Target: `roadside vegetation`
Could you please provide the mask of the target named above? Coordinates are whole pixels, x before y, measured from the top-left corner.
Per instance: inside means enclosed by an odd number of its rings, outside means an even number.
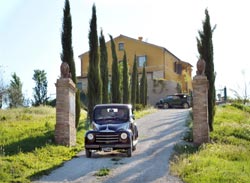
[[[200,147],[196,147],[189,143],[185,143],[185,145],[177,145],[175,148],[177,154],[172,160],[170,169],[172,174],[180,177],[185,183],[217,183],[227,183],[229,182],[246,183],[250,182],[250,131],[250,107],[239,104],[231,104],[233,105],[216,106],[216,114],[214,120],[214,131],[210,133],[211,143],[203,145]],[[190,137],[186,139],[192,139]]]
[[[74,147],[67,147],[54,144],[54,134],[56,119],[56,113],[55,108],[46,106],[46,107],[16,108],[14,109],[0,110],[0,182],[29,182],[37,178],[42,175],[49,174],[54,169],[63,165],[64,162],[73,158],[79,152],[84,148],[84,136],[86,129],[86,119],[87,113],[84,111],[81,112],[81,116],[77,131],[77,145]],[[151,108],[139,111],[135,111],[135,115],[136,119],[155,111],[155,109]]]
[[[34,177],[32,176],[38,176],[43,174],[47,174],[51,170],[63,164],[63,162],[68,160],[75,156],[83,147],[84,122],[87,114],[83,111],[77,133],[77,145],[74,147],[68,147],[56,145],[54,142],[55,116],[55,108],[49,107],[33,107],[31,108],[20,108],[4,110],[0,110],[0,165],[1,169],[0,174],[0,178],[1,182],[30,182]]]

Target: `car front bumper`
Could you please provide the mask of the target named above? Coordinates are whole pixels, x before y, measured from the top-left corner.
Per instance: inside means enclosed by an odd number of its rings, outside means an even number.
[[[129,144],[85,144],[85,148],[88,149],[96,150],[100,150],[104,148],[108,148],[119,149],[126,149],[131,148],[131,145]]]

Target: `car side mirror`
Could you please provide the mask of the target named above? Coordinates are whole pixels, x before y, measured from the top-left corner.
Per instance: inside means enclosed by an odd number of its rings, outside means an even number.
[[[135,120],[135,116],[133,115],[132,114],[132,119]]]

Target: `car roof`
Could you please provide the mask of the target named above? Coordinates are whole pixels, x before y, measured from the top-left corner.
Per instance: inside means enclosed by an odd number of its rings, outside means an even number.
[[[182,93],[175,93],[177,94],[167,95],[168,96],[185,96],[183,95],[190,96],[188,94]]]
[[[99,108],[106,107],[126,107],[132,109],[132,105],[130,104],[124,104],[116,103],[112,103],[110,104],[98,104],[93,108],[97,108],[101,107]]]

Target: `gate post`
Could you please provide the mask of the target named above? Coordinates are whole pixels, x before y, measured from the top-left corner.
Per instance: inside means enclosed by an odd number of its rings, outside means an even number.
[[[200,59],[197,63],[197,73],[193,80],[192,85],[193,83],[193,140],[195,144],[199,145],[203,143],[206,143],[210,141],[209,133],[208,116],[208,82],[207,78],[204,73],[205,69],[205,61]]]
[[[57,80],[56,87],[56,115],[55,136],[55,142],[58,144],[68,146],[75,146],[76,144],[76,137],[75,116],[75,94],[76,90],[74,82],[69,78],[62,78]]]

